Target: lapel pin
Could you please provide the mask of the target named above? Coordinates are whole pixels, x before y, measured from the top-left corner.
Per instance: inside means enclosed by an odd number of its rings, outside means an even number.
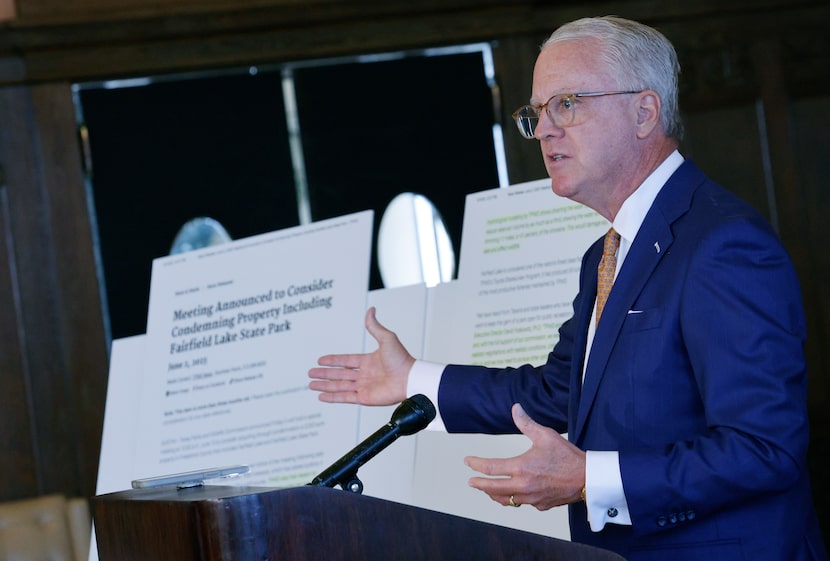
[[[661,250],[660,247],[659,242],[655,242],[654,245],[656,252],[659,254]]]

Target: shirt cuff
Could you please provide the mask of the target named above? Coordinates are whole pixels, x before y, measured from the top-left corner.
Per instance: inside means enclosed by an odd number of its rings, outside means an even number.
[[[615,451],[586,451],[586,505],[589,525],[593,532],[600,532],[607,523],[623,525],[632,525],[623,486],[619,464],[619,453]]]
[[[425,396],[434,404],[436,411],[436,417],[426,428],[427,430],[442,431],[447,432],[443,422],[438,405],[438,390],[445,365],[416,359],[410,371],[406,391],[407,396],[421,394]]]

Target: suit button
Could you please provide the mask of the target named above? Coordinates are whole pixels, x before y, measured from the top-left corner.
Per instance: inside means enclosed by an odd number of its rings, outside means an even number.
[[[691,510],[686,513],[686,519],[690,521],[695,519],[696,515],[694,511],[692,510]]]
[[[678,521],[681,522],[685,522],[686,520],[686,515],[684,512],[680,512],[679,514],[678,512]]]
[[[618,515],[618,511],[616,508],[612,507],[607,510],[607,515],[611,518],[613,518],[617,516]]]
[[[658,526],[663,527],[665,527],[667,523],[667,520],[665,516],[660,516],[657,518],[657,522]]]
[[[673,513],[669,515],[669,520],[671,523],[672,524],[676,524],[678,521],[677,515]]]

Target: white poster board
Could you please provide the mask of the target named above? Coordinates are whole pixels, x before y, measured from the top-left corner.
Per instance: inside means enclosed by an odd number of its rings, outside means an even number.
[[[582,257],[589,246],[608,230],[609,222],[593,210],[552,193],[549,178],[469,195],[466,202],[458,280],[465,283],[469,295],[463,301],[469,311],[463,316],[468,322],[458,329],[471,337],[465,359],[468,363],[501,366],[543,363],[558,338],[558,327],[572,315],[572,302],[578,291],[578,276]]]
[[[360,468],[358,475],[364,485],[363,494],[406,504],[415,504],[412,482],[414,476],[417,448],[417,436],[402,436]],[[422,356],[425,324],[424,319],[427,302],[428,289],[422,284],[371,291],[369,295],[369,305],[377,307],[377,317],[380,322],[395,333],[406,348],[415,356]],[[364,440],[389,421],[396,406],[380,407],[361,407],[359,425],[360,441]],[[377,342],[367,334],[363,352],[373,352],[377,347]]]
[[[357,437],[357,407],[326,407],[308,387],[307,369],[321,354],[343,352],[363,348],[362,316],[366,307],[373,213],[364,212],[154,260],[153,267],[144,364],[136,472],[146,477],[234,464],[250,465],[246,484],[284,487],[305,484],[335,459],[338,451],[355,445]]]

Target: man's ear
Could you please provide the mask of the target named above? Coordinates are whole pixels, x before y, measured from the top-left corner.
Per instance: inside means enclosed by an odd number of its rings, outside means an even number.
[[[645,90],[639,94],[638,98],[637,117],[637,136],[642,139],[648,137],[660,123],[661,100],[658,94],[652,90]]]

